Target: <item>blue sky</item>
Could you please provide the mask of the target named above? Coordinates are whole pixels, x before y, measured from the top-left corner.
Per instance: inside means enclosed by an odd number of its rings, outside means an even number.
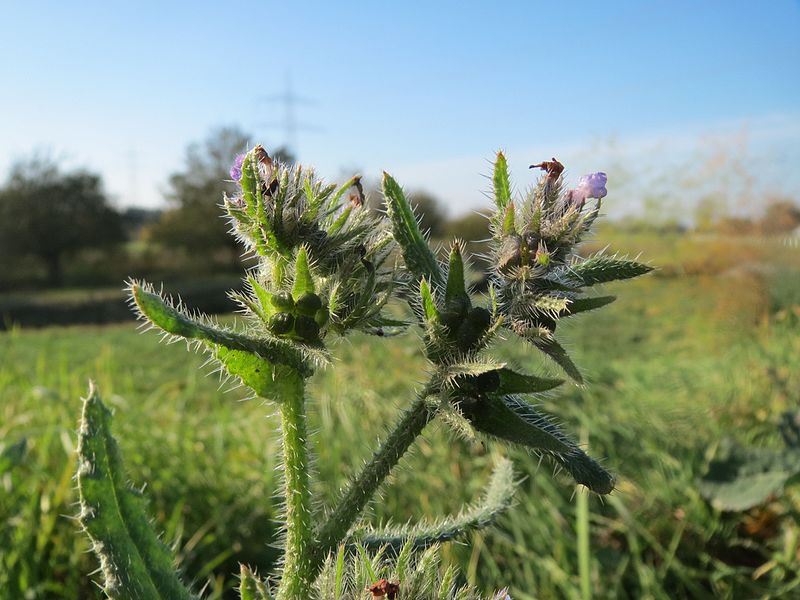
[[[286,141],[284,130],[259,124],[283,120],[283,108],[258,99],[285,91],[288,75],[296,92],[315,101],[297,108],[299,119],[320,129],[297,133],[299,159],[332,178],[354,168],[373,178],[388,169],[409,187],[424,187],[445,199],[454,214],[483,205],[488,163],[497,147],[506,149],[521,187],[533,178],[525,166],[556,155],[575,177],[588,170],[609,170],[626,210],[635,210],[671,170],[690,164],[718,165],[719,191],[756,185],[759,192],[800,194],[800,3],[795,0],[764,2],[507,2],[370,3],[252,2],[4,2],[0,12],[0,176],[15,158],[46,148],[70,166],[84,166],[103,174],[109,190],[120,204],[158,205],[167,175],[180,167],[187,143],[202,139],[213,126],[233,124],[253,133],[253,140],[273,147]]]

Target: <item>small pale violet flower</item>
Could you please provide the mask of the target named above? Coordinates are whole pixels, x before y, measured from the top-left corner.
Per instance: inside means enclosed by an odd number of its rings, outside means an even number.
[[[585,191],[585,198],[590,198],[601,199],[607,195],[607,191],[606,187],[607,181],[607,175],[603,172],[598,172],[582,176],[578,181],[578,185],[577,189],[581,191]]]
[[[577,187],[566,192],[566,201],[580,210],[588,198],[601,199],[607,195],[606,182],[607,184],[607,175],[603,172],[590,173],[579,178]]]
[[[505,589],[500,590],[493,599],[494,600],[512,600],[512,598],[509,593],[508,595],[507,588],[503,588]]]
[[[242,167],[245,156],[245,154],[240,154],[235,157],[234,163],[230,170],[230,175],[233,180],[238,182],[240,180],[242,173]]]

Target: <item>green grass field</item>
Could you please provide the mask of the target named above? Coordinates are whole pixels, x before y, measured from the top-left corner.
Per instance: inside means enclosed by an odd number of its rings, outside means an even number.
[[[614,305],[558,329],[589,377],[586,388],[565,385],[542,404],[620,476],[618,490],[605,500],[588,496],[591,592],[595,598],[777,598],[800,595],[800,531],[794,517],[800,508],[797,487],[768,505],[744,514],[716,512],[699,496],[696,483],[714,446],[725,436],[758,445],[779,445],[776,416],[800,403],[800,281],[796,250],[784,249],[776,271],[728,268],[760,263],[762,249],[741,260],[737,244],[702,244],[650,241],[655,263],[666,266],[660,274],[603,291],[621,295]],[[74,449],[80,400],[91,377],[115,413],[115,427],[134,486],[144,487],[154,517],[188,576],[212,598],[228,597],[240,561],[266,568],[277,555],[271,546],[277,477],[274,408],[222,386],[200,357],[127,325],[15,330],[0,335],[0,447],[27,437],[29,449],[21,464],[0,475],[0,598],[100,598],[91,574],[98,566],[75,522]],[[467,581],[487,591],[507,585],[513,599],[580,598],[578,491],[545,460],[512,451],[522,483],[515,507],[495,528],[444,549],[445,559],[459,564]],[[425,375],[419,340],[414,332],[388,340],[353,336],[335,346],[336,368],[315,376],[311,389],[318,498],[331,502],[345,478],[359,466]],[[501,445],[454,438],[444,425],[433,424],[372,507],[372,520],[402,520],[445,513],[478,496]],[[500,350],[507,359],[530,371],[556,373],[538,354],[507,343]]]

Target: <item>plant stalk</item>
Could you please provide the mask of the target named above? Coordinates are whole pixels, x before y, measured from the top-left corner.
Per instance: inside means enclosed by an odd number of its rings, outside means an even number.
[[[304,389],[304,381],[298,377],[298,384],[287,390],[280,405],[282,440],[285,475],[286,530],[284,561],[280,586],[277,600],[306,600],[312,596],[311,590],[315,574],[312,567],[313,539],[313,530],[308,471],[307,440]]]
[[[578,567],[581,593],[580,600],[592,600],[590,551],[589,494],[588,490],[582,489],[576,489],[576,525],[578,560]],[[581,441],[584,446],[588,446],[588,429],[584,426],[581,432]]]
[[[400,459],[434,416],[436,411],[425,400],[431,391],[426,387],[417,397],[414,403],[402,416],[389,436],[364,467],[356,479],[352,481],[338,505],[328,517],[323,526],[319,529],[313,565],[315,573],[321,568],[327,556],[345,537],[364,507]]]

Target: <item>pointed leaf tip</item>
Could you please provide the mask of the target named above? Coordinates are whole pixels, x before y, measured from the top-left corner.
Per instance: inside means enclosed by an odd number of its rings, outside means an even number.
[[[416,217],[401,187],[388,173],[384,173],[384,178],[382,184],[387,213],[391,223],[393,236],[400,247],[406,267],[417,279],[424,277],[435,286],[443,285],[442,275],[437,259],[421,231]]]
[[[565,382],[561,379],[546,378],[518,373],[509,368],[503,368],[498,370],[499,380],[499,386],[496,393],[505,394],[527,394],[544,392],[555,388]]]
[[[564,371],[568,375],[578,384],[583,384],[584,380],[579,370],[566,351],[554,338],[546,338],[542,337],[533,340],[534,345],[560,366]]]

